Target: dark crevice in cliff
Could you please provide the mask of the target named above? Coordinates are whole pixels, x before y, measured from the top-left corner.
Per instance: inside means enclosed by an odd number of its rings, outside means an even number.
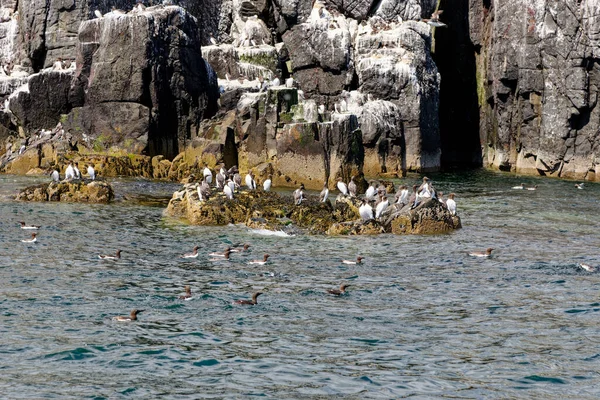
[[[442,154],[441,160],[442,168],[470,168],[482,166],[482,154],[479,133],[479,115],[476,74],[475,46],[471,41],[469,34],[469,0],[441,0],[438,8],[444,11],[442,21],[449,25],[445,28],[437,28],[435,32],[435,52],[433,56],[441,76],[439,113]]]

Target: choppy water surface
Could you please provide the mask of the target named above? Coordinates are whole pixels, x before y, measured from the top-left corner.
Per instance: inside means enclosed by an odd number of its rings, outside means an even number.
[[[579,261],[598,266],[600,185],[590,184],[578,191],[571,182],[516,177],[485,172],[433,176],[437,188],[447,193],[454,191],[464,228],[452,234],[437,236],[320,237],[310,236],[278,237],[255,234],[242,227],[196,227],[162,216],[165,202],[177,185],[134,180],[114,181],[120,200],[110,205],[16,203],[8,195],[40,179],[0,175],[0,392],[4,398],[244,398],[258,395],[273,398],[318,398],[332,395],[349,398],[598,398],[600,394],[599,301],[600,275],[578,269]],[[233,254],[231,262],[211,262],[208,253],[237,242],[252,244],[249,254]],[[20,243],[30,232],[19,229],[19,221],[42,225],[37,244]],[[137,323],[118,323],[111,319],[134,308],[145,309]],[[258,306],[238,306],[232,302],[263,290]],[[492,259],[472,259],[465,251],[496,248]],[[337,298],[324,292],[344,282],[351,284],[348,295]],[[124,257],[116,262],[100,261],[96,255],[112,253],[120,247]],[[246,263],[268,251],[272,257],[268,266],[252,266]],[[200,244],[200,257],[188,261],[177,257]],[[540,186],[536,192],[509,189],[522,181]],[[188,283],[196,295],[189,301],[177,300]],[[343,265],[341,259],[365,256],[364,265]]]

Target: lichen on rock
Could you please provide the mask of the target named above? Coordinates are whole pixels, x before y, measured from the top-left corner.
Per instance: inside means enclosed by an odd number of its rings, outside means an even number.
[[[16,200],[21,201],[51,201],[72,202],[95,203],[109,203],[114,197],[114,192],[111,185],[104,181],[97,181],[85,182],[81,180],[75,180],[73,181],[67,181],[46,183],[28,187],[23,190],[16,196]]]

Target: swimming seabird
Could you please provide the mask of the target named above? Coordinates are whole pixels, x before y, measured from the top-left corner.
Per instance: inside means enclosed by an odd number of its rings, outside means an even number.
[[[272,184],[272,175],[268,175],[270,176],[263,182],[263,190],[266,192],[270,191]]]
[[[357,261],[347,260],[342,260],[342,263],[345,264],[351,265],[362,264],[362,259],[363,261],[364,257],[358,256],[356,260]]]
[[[209,252],[209,256],[216,257],[226,257],[227,254],[231,252],[231,247],[227,246],[229,247],[226,247],[223,253],[214,252],[210,253]]]
[[[341,284],[339,288],[340,289],[330,289],[327,291],[330,295],[331,294],[338,296],[342,295],[346,293],[346,288],[350,286],[351,285],[345,284]]]
[[[192,298],[192,294],[190,285],[186,285],[184,286],[185,294],[180,296],[179,295],[179,299],[186,300],[188,300]]]
[[[126,322],[137,321],[137,314],[141,313],[146,310],[139,310],[135,309],[131,311],[130,316],[119,316],[112,318],[116,321],[122,322]]]
[[[190,253],[183,254],[180,258],[197,258],[199,253],[198,252],[199,246],[196,246],[192,249],[194,250]]]
[[[454,200],[455,195],[454,193],[450,193],[448,196],[448,198],[445,203],[447,205],[446,206],[452,215],[455,215],[456,213],[456,204]]]
[[[263,257],[263,260],[254,260],[247,263],[250,265],[265,265],[267,262],[270,255],[265,253]]]
[[[575,187],[578,189],[583,189],[584,187],[584,183],[578,183],[580,184],[575,184]]]
[[[261,292],[257,292],[253,294],[252,299],[253,300],[239,300],[235,301],[235,304],[242,305],[256,305],[257,303],[257,297],[261,295],[263,293]]]
[[[517,186],[513,186],[512,189],[518,190],[522,190],[525,189],[525,185],[526,184],[522,183],[521,184]]]
[[[377,204],[376,209],[376,213],[375,218],[380,218],[384,211],[385,211],[389,204],[389,202],[386,195],[385,197],[384,195],[381,202]]]
[[[304,191],[305,187],[304,187],[303,183],[301,183],[299,188],[297,189],[293,192],[294,202],[296,205],[300,205],[303,200],[305,199],[304,196]]]
[[[590,265],[582,263],[577,264],[583,269],[588,272],[595,272],[596,270],[596,268]]]
[[[26,225],[25,222],[21,221],[20,220],[21,229],[27,229],[29,230],[34,229],[36,230],[40,228],[40,226],[32,225]]]
[[[243,248],[235,248],[230,250],[230,252],[241,252],[249,250],[250,244],[245,244],[244,243]]]
[[[493,249],[494,248],[489,248],[484,251],[479,251],[469,252],[468,254],[469,256],[478,257],[486,257],[486,258],[491,256]]]
[[[115,254],[116,255],[98,255],[98,258],[105,260],[116,260],[121,258],[121,250],[117,250]]]
[[[337,184],[336,185],[338,189],[342,194],[342,195],[347,196],[348,194],[348,190],[347,185],[343,182],[341,177],[340,176],[337,180]]]
[[[329,194],[329,191],[328,186],[326,181],[322,190],[320,193],[320,198],[319,196],[320,202],[326,202]]]
[[[371,219],[373,219],[373,210],[367,199],[365,197],[362,204],[359,208],[359,214],[361,217],[363,221],[367,221]]]
[[[26,243],[33,243],[37,241],[37,235],[35,232],[31,234],[31,238],[29,239],[22,239],[21,242]]]
[[[210,261],[214,262],[225,261],[229,261],[231,252],[229,248],[227,248],[225,252],[222,254],[210,253],[214,256],[218,258],[213,258],[208,261]]]
[[[531,191],[535,191],[537,189],[537,185],[533,185],[535,186],[528,187],[525,189]]]

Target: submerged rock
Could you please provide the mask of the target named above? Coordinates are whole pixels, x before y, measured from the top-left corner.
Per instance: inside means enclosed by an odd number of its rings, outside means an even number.
[[[94,181],[87,183],[83,181],[65,181],[56,183],[54,182],[31,186],[24,189],[16,196],[16,200],[23,201],[52,201],[73,202],[96,203],[109,203],[114,197],[114,192],[111,185],[103,181]]]

